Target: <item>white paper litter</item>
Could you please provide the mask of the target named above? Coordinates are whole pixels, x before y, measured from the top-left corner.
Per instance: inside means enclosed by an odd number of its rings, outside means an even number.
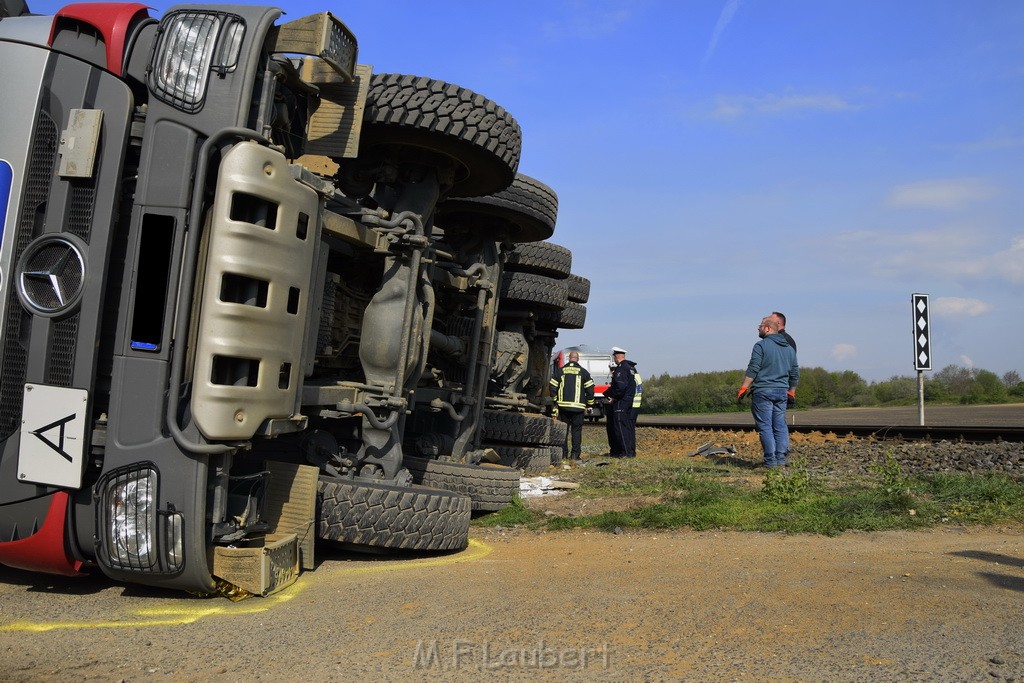
[[[564,483],[550,477],[520,477],[520,493],[521,497],[533,497],[547,495],[561,495],[567,492],[567,490]]]

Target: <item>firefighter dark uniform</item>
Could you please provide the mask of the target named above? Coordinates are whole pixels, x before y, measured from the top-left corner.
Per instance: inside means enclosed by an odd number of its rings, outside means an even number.
[[[594,399],[595,385],[589,372],[574,361],[570,361],[560,368],[556,368],[550,381],[551,390],[558,413],[558,419],[567,424],[571,443],[570,459],[577,460],[581,457],[581,448],[583,425],[587,408],[593,407]]]
[[[611,399],[608,418],[613,421],[613,428],[610,433],[616,441],[609,444],[611,454],[622,457],[636,457],[635,427],[642,396],[642,385],[639,374],[635,370],[635,362],[623,359],[615,368],[609,388],[605,392],[605,397]]]

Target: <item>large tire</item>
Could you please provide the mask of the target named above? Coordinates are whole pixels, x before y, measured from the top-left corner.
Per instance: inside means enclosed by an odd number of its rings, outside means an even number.
[[[490,448],[498,453],[501,464],[528,472],[534,472],[547,470],[551,464],[550,446],[525,447],[502,444],[484,444],[484,448]]]
[[[561,465],[564,458],[567,454],[568,430],[568,425],[558,420],[554,420],[552,426],[549,439],[551,458],[551,464],[556,466]]]
[[[515,177],[521,152],[521,129],[513,117],[501,107],[484,97],[459,86],[423,77],[395,74],[374,74],[370,82],[360,140],[360,157],[378,147],[410,147],[428,150],[453,158],[462,166],[448,194],[463,197],[490,195],[507,188]]]
[[[518,244],[512,251],[508,252],[506,259],[506,271],[529,272],[558,279],[564,279],[570,275],[572,260],[572,255],[570,250],[562,246],[548,242],[535,242],[531,243]]]
[[[494,511],[499,510],[512,502],[519,491],[519,472],[511,468],[498,465],[475,465],[406,456],[403,464],[410,472],[415,483],[432,488],[442,489],[468,496],[472,502],[472,509],[478,511]]]
[[[550,418],[545,416],[536,414],[489,410],[484,410],[481,431],[482,439],[486,441],[513,444],[537,445],[550,443],[551,430],[558,424]]]
[[[569,302],[584,304],[588,302],[591,288],[591,283],[589,279],[575,274],[571,274],[566,278],[567,294]]]
[[[565,307],[568,302],[566,289],[564,281],[529,273],[511,272],[504,272],[501,279],[499,313],[501,313],[500,308],[508,304],[523,306],[530,309],[557,311]]]
[[[402,487],[386,484],[321,476],[318,483],[318,500],[320,513],[317,526],[318,538],[343,543],[356,547],[420,550],[456,550],[468,546],[468,532],[471,514],[471,500],[467,497],[450,491],[419,487]]]
[[[552,445],[564,447],[566,445],[568,437],[568,425],[565,423],[554,419],[552,422],[548,443]]]
[[[559,311],[544,311],[538,312],[537,317],[538,322],[544,329],[584,329],[586,318],[586,307],[582,304],[567,301],[566,306]]]
[[[530,242],[547,239],[553,234],[557,215],[558,201],[556,193],[548,186],[526,175],[518,174],[508,188],[489,196],[470,198],[450,198],[438,203],[435,219],[438,225],[446,229],[453,228],[457,229],[496,233],[496,237],[507,238],[514,242]]]

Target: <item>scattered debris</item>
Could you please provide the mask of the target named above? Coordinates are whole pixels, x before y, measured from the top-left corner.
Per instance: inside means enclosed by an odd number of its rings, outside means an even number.
[[[733,446],[717,447],[713,447],[713,442],[710,441],[699,447],[695,452],[690,454],[690,457],[700,456],[705,457],[718,456],[735,455],[736,451]]]
[[[578,483],[562,481],[554,477],[522,477],[520,480],[520,493],[521,497],[530,497],[546,495],[560,495],[569,490],[580,488]]]

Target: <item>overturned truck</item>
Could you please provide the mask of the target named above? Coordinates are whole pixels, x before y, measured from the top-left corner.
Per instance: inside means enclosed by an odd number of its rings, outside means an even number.
[[[357,62],[357,39],[339,19],[326,12],[279,24],[280,9],[244,5],[174,6],[158,19],[137,3],[71,4],[51,16],[33,16],[20,0],[0,0],[0,89],[4,94],[0,154],[0,564],[68,576],[96,567],[114,579],[209,594],[233,582],[233,553],[288,542],[301,566],[312,567],[313,537],[362,549],[448,550],[465,547],[472,513],[502,508],[518,491],[519,468],[544,465],[564,449],[564,429],[544,415],[548,357],[559,328],[582,327],[585,309],[568,250],[544,241],[553,234],[558,201],[550,187],[517,173],[521,128],[501,106],[462,87],[422,77],[375,73]]]

